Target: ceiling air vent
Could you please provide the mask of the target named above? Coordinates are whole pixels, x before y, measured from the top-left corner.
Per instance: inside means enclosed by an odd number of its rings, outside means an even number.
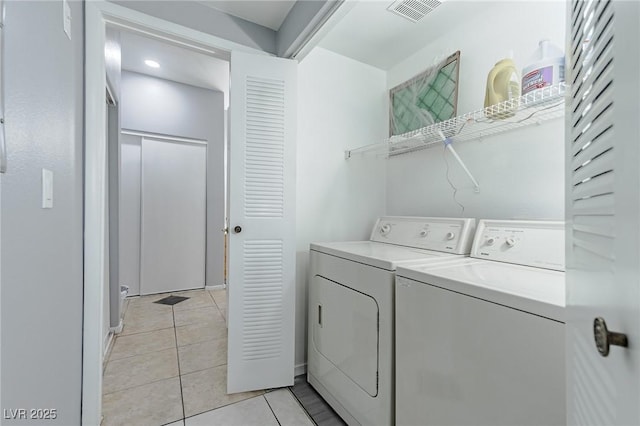
[[[397,0],[386,9],[413,22],[417,22],[441,4],[441,1],[435,0]]]

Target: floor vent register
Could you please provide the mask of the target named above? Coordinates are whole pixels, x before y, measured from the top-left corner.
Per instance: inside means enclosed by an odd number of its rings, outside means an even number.
[[[154,302],[155,303],[167,305],[174,305],[181,302],[189,299],[189,297],[177,296],[169,296]]]

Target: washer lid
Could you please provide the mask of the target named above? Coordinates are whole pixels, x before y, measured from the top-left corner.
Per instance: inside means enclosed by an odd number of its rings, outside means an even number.
[[[463,257],[446,253],[376,242],[368,241],[354,241],[350,242],[342,242],[314,243],[310,244],[311,250],[384,269],[394,271],[398,265],[419,263],[423,264],[431,260],[454,257]]]
[[[437,264],[402,266],[397,269],[396,277],[405,277],[415,281],[432,285],[545,317],[565,323],[565,274],[559,271],[467,258],[462,258]]]

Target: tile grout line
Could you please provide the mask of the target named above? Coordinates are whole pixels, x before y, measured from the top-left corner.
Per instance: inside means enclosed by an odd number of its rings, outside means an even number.
[[[211,291],[208,291],[209,295],[213,301],[214,304],[218,310],[221,315],[226,319],[227,318],[223,315],[222,314],[222,309],[221,311],[220,307],[215,299],[215,298],[211,293]],[[224,289],[225,291],[227,290],[225,289]]]
[[[108,364],[123,360],[122,361],[138,356],[144,356],[173,349],[169,347],[155,350],[147,352],[131,355],[116,359],[112,359],[113,350],[116,341],[123,337],[136,337],[143,334],[150,334],[155,332],[166,331],[173,328],[173,335],[175,343],[175,347],[177,364],[177,376],[164,378],[114,391],[103,395],[108,395],[131,390],[178,377],[179,381],[182,410],[182,418],[175,420],[184,426],[186,421],[186,415],[184,395],[182,387],[180,359],[177,335],[176,312],[185,312],[206,306],[196,306],[184,309],[177,310],[171,305],[172,325],[168,327],[156,329],[142,330],[127,334],[122,333],[113,337],[113,341],[111,349],[106,357],[106,361],[103,372],[103,376]],[[150,305],[154,303],[151,299],[143,302],[134,304],[127,301],[123,317],[129,317],[140,309],[144,309],[147,304]],[[159,314],[162,312],[153,312],[149,314]],[[211,304],[217,308],[214,300]],[[123,323],[126,323],[125,318],[123,318]]]
[[[275,413],[275,412],[271,406],[271,405],[266,397],[266,394],[269,392],[265,392],[262,396],[267,404],[277,422],[279,426],[282,426],[280,422],[280,421]]]
[[[200,415],[214,411],[227,407],[252,399],[258,398],[264,396],[264,392],[263,394],[250,397],[236,401],[227,403],[218,407],[201,412],[185,417],[185,421],[186,423],[186,419],[190,419],[194,417],[200,416]]]
[[[303,406],[301,402],[293,392],[292,393],[291,387],[284,388],[288,391],[290,395],[297,404],[301,409],[308,419],[315,425],[317,425],[317,424],[305,407]]]
[[[287,387],[287,388],[292,395],[306,414],[308,418],[312,421],[314,425],[318,426],[318,423],[308,410],[306,406],[303,404],[301,400],[292,389],[295,385],[294,383],[294,386]]]
[[[178,377],[180,376],[172,376],[174,377],[169,377],[151,381],[146,383],[133,386],[121,389],[119,389],[115,391],[107,393],[104,393],[103,396],[110,395],[120,392],[128,391],[134,389],[146,386],[152,384],[173,379]]]
[[[222,324],[226,324],[226,319],[211,292],[205,290],[209,295],[209,299],[212,303],[211,305],[190,307],[183,309],[176,309],[175,306],[171,306],[172,311],[172,326],[162,328],[136,331],[129,334],[123,334],[116,336],[116,340],[120,337],[130,337],[173,329],[175,342],[178,372],[173,378],[178,377],[180,386],[182,409],[182,419],[177,421],[181,421],[183,426],[186,424],[186,411],[182,380],[183,374],[180,363],[180,348],[177,337],[177,314],[183,313],[202,308],[215,307],[218,314],[222,320]],[[151,299],[146,300],[141,300],[137,303],[127,303],[125,310],[125,316],[130,317],[133,313],[137,314],[139,309],[143,309],[147,306],[156,303]],[[112,359],[109,353],[108,363],[124,360],[138,356],[142,356],[169,350],[170,348],[166,348],[138,354],[127,356],[117,359]],[[115,393],[140,387],[172,378],[164,378],[112,392]],[[206,370],[225,366],[227,364],[221,364],[217,366],[207,367],[206,369],[193,371],[185,374],[197,373]],[[206,341],[193,343],[190,345],[224,339],[222,336],[220,339],[207,339]],[[228,403],[216,408],[217,409],[246,400],[242,400]],[[265,400],[270,408],[279,425],[281,424],[265,397]],[[199,321],[194,323],[184,324],[181,326],[187,326],[199,324]],[[152,312],[149,314],[159,314],[162,312]],[[190,417],[194,417],[202,413],[191,415]]]
[[[209,296],[212,300],[215,306],[221,315],[221,311],[219,306],[215,299],[211,293],[211,291],[207,291],[209,294]]]
[[[146,333],[149,333],[157,331],[166,330],[173,328],[175,327],[164,327],[166,328],[162,328],[144,331],[129,333],[131,334],[120,334],[119,337],[123,337],[134,336]]]
[[[109,395],[120,392],[126,391],[159,382],[172,379],[180,376],[179,367],[179,360],[178,363],[178,375],[174,376],[162,378],[148,382],[116,390],[111,392],[105,393],[102,395]],[[106,364],[111,364],[116,363],[120,361],[128,360],[135,357],[146,356],[160,352],[168,351],[173,348],[166,348],[157,350],[134,355],[116,359],[110,359]],[[104,380],[103,382],[103,393],[104,391]],[[167,331],[168,329],[162,329]],[[104,377],[104,371],[103,373],[103,379]],[[177,342],[176,347],[177,349]]]
[[[163,351],[166,351],[173,348],[169,347],[164,347],[166,348],[162,348],[145,352],[138,353],[131,355],[123,356],[115,359],[110,357],[108,361],[108,363],[110,363],[114,361],[119,361],[128,359],[139,356],[143,356]],[[167,330],[169,330],[169,328],[165,328],[167,329],[163,329],[155,330],[148,333],[150,333]],[[133,336],[137,336],[135,335],[127,335],[123,337]],[[142,334],[144,333],[140,333],[138,334]],[[118,338],[121,336],[117,336]],[[114,344],[115,346],[115,342],[114,340]]]
[[[105,364],[102,374],[103,378],[102,392],[104,392],[104,378],[106,370],[108,365],[133,358],[139,356],[144,356],[170,350],[173,348],[168,348],[160,349],[153,351],[143,353],[115,359],[110,358],[114,349],[112,348],[108,361]],[[151,382],[140,384],[115,390],[107,393],[103,393],[103,395],[109,395],[145,386],[151,384],[161,382],[159,381],[169,380],[179,376],[179,370],[178,371],[178,375],[151,381]],[[116,338],[132,336],[143,333],[141,333],[132,334],[123,336],[120,334],[114,337]],[[164,330],[168,330],[169,328],[154,330],[152,332]],[[115,339],[113,345],[115,348]],[[178,363],[178,370],[179,368],[179,361]],[[176,345],[177,348],[177,342]]]
[[[176,347],[175,345],[178,364],[178,375],[180,388],[180,392],[182,409],[182,422],[184,426],[186,423],[185,418],[186,420],[186,414],[185,409],[183,389],[182,382],[182,377],[180,363],[180,357],[178,344],[177,340],[177,336],[175,316],[175,310],[172,305],[172,309],[174,328],[174,332]]]
[[[109,360],[108,363],[119,362],[119,361],[130,360],[131,358],[145,356],[158,353],[159,352],[167,351],[173,348],[169,347],[168,347],[166,348],[160,349],[143,353],[131,355],[124,357]]]
[[[193,374],[201,372],[212,369],[221,367],[227,365],[226,361],[225,363],[210,367],[200,369],[183,373],[180,374],[185,376]]]

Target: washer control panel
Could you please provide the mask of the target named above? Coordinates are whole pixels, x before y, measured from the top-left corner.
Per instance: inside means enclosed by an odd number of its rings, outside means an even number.
[[[380,217],[377,222],[372,232],[370,240],[417,248],[426,249],[457,254],[469,254],[475,229],[475,219],[465,218],[404,217]]]
[[[473,244],[471,257],[557,270],[564,271],[565,267],[564,222],[554,221],[538,221],[480,220]]]

